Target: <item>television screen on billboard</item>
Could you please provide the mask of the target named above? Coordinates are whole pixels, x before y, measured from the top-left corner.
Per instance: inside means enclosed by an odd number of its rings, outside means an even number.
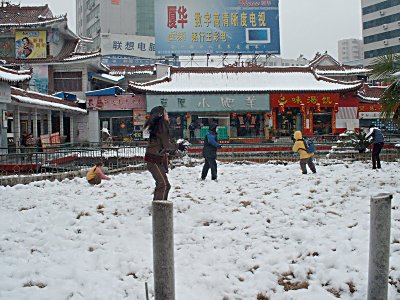
[[[280,54],[279,20],[279,0],[263,0],[259,1],[245,0],[205,0],[201,1],[167,0],[155,0],[155,20],[156,55],[161,56],[201,54],[272,54]]]

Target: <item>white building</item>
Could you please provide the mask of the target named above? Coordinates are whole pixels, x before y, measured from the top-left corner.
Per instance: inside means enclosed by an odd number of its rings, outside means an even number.
[[[363,31],[364,53],[364,65],[370,65],[374,59],[380,56],[393,53],[400,53],[400,2],[393,0],[362,0],[362,13]]]
[[[154,1],[142,0],[114,0],[110,1],[98,0],[76,0],[76,29],[79,36],[88,37],[94,39],[90,49],[96,50],[101,48],[101,34],[122,34],[127,35],[150,36],[154,37]]]
[[[362,64],[363,56],[363,44],[362,40],[358,39],[350,38],[352,39],[347,39],[339,40],[338,43],[338,59],[340,63],[344,64],[355,65]]]

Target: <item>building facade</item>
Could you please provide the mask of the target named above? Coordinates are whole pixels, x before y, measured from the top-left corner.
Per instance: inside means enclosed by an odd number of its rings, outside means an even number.
[[[356,65],[361,63],[362,65],[363,53],[363,44],[362,40],[358,39],[344,39],[339,41],[338,42],[338,59],[340,63],[345,64],[349,64]]]
[[[362,15],[363,29],[364,65],[370,65],[373,61],[376,58],[387,54],[400,53],[400,2],[397,0],[362,0]]]
[[[88,50],[98,50],[101,46],[101,34],[118,34],[144,36],[154,37],[154,1],[138,0],[76,0],[76,28],[78,36],[90,37],[93,41]]]

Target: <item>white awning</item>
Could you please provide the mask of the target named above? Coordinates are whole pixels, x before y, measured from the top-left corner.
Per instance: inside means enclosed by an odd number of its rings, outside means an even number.
[[[356,107],[339,107],[338,114],[337,112],[336,118],[339,119],[357,119],[357,112],[358,108]]]

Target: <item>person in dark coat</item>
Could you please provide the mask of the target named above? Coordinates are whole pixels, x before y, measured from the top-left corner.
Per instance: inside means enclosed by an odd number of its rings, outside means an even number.
[[[146,122],[144,126],[145,130],[148,130],[150,136],[148,142],[144,159],[147,164],[147,168],[154,178],[156,185],[153,200],[167,200],[169,191],[171,187],[167,177],[168,169],[168,154],[175,154],[176,150],[186,151],[187,146],[182,143],[176,144],[171,143],[169,131],[169,119],[168,114],[164,107],[158,106],[151,110],[149,119]]]
[[[205,137],[203,149],[202,153],[205,160],[201,175],[201,179],[204,181],[207,176],[209,168],[211,170],[211,180],[217,180],[217,165],[216,161],[217,155],[217,150],[222,147],[218,142],[217,135],[217,124],[214,123],[209,126],[209,130]]]
[[[378,168],[379,169],[381,168],[380,153],[384,145],[384,137],[380,129],[374,126],[375,125],[370,125],[369,127],[369,131],[366,136],[366,139],[372,139],[373,144],[372,157],[372,168],[374,169]]]

